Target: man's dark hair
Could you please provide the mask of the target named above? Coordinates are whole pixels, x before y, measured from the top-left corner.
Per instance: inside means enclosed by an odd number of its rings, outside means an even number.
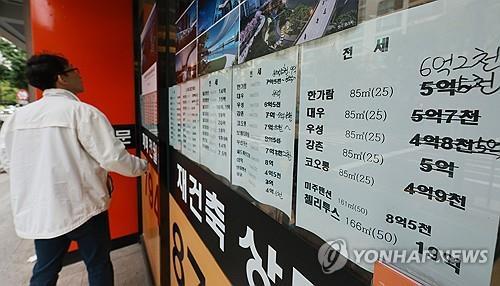
[[[25,73],[27,79],[30,85],[39,89],[43,90],[56,87],[57,76],[64,73],[65,69],[68,67],[69,63],[67,59],[61,56],[50,54],[38,54],[32,56],[27,62]]]

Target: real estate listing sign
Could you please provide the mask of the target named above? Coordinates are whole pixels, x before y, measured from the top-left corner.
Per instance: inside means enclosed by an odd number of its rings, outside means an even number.
[[[182,144],[182,117],[181,94],[180,85],[176,85],[169,88],[169,145],[175,149],[180,151]]]
[[[200,83],[201,101],[200,105],[201,129],[201,140],[200,163],[206,166],[216,174],[221,175],[229,181],[231,180],[231,160],[232,110],[232,69],[225,69],[205,76],[200,78]]]
[[[298,47],[266,56],[233,68],[233,110],[234,116],[232,122],[232,184],[243,187],[253,197],[259,202],[270,205],[281,210],[290,217],[291,213],[293,174],[295,127],[295,122],[298,58]]]
[[[182,84],[181,87],[181,103],[180,101],[181,111],[182,141],[181,152],[195,162],[199,163],[200,157],[200,127],[199,84],[199,79],[194,79]]]
[[[498,107],[500,103],[500,85],[495,76],[500,66],[500,26],[488,26],[489,32],[479,33],[486,23],[493,23],[500,12],[498,1],[484,1],[477,5],[467,0],[434,2],[363,23],[353,29],[303,46],[301,57],[300,110],[296,224],[318,235],[325,240],[341,239],[346,240],[349,259],[373,272],[373,261],[358,258],[354,251],[367,250],[405,250],[407,258],[413,250],[413,260],[405,261],[384,257],[402,269],[433,285],[489,285],[497,236],[500,204],[497,173],[500,163],[500,133],[498,129]],[[385,23],[401,23],[392,29],[381,29]],[[469,254],[479,256],[477,260],[470,259]],[[484,14],[483,7],[488,7],[489,13]]]

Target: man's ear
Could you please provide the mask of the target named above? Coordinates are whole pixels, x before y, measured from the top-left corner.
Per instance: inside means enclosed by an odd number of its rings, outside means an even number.
[[[61,75],[57,75],[56,86],[65,86],[66,84],[66,82],[63,76]]]

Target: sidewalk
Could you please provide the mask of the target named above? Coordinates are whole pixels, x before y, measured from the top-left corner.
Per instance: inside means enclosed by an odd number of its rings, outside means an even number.
[[[32,240],[26,240],[18,238],[15,233],[10,205],[8,177],[5,173],[0,174],[0,219],[0,284],[3,285],[28,285],[32,269],[35,264],[27,262],[28,258],[34,255],[34,248]],[[147,272],[147,268],[142,250],[142,245],[136,244],[112,252],[111,257],[113,262],[115,275],[115,286],[133,286],[142,285],[147,286],[151,285]],[[83,262],[79,262],[71,265],[65,266],[61,272],[59,278],[57,286],[73,286],[88,285],[87,274]]]

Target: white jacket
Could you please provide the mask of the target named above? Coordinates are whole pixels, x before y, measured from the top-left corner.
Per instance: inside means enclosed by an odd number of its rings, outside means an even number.
[[[110,199],[106,185],[107,171],[112,171],[127,176],[139,176],[146,170],[146,161],[129,154],[122,142],[114,136],[114,131],[107,119],[100,111],[90,105],[80,102],[73,93],[62,89],[49,89],[44,91],[43,98],[17,110],[4,124],[0,132],[0,161],[4,168],[10,175],[11,202],[17,235],[29,239],[46,239],[60,236],[77,228],[93,216],[105,211],[108,207]]]

